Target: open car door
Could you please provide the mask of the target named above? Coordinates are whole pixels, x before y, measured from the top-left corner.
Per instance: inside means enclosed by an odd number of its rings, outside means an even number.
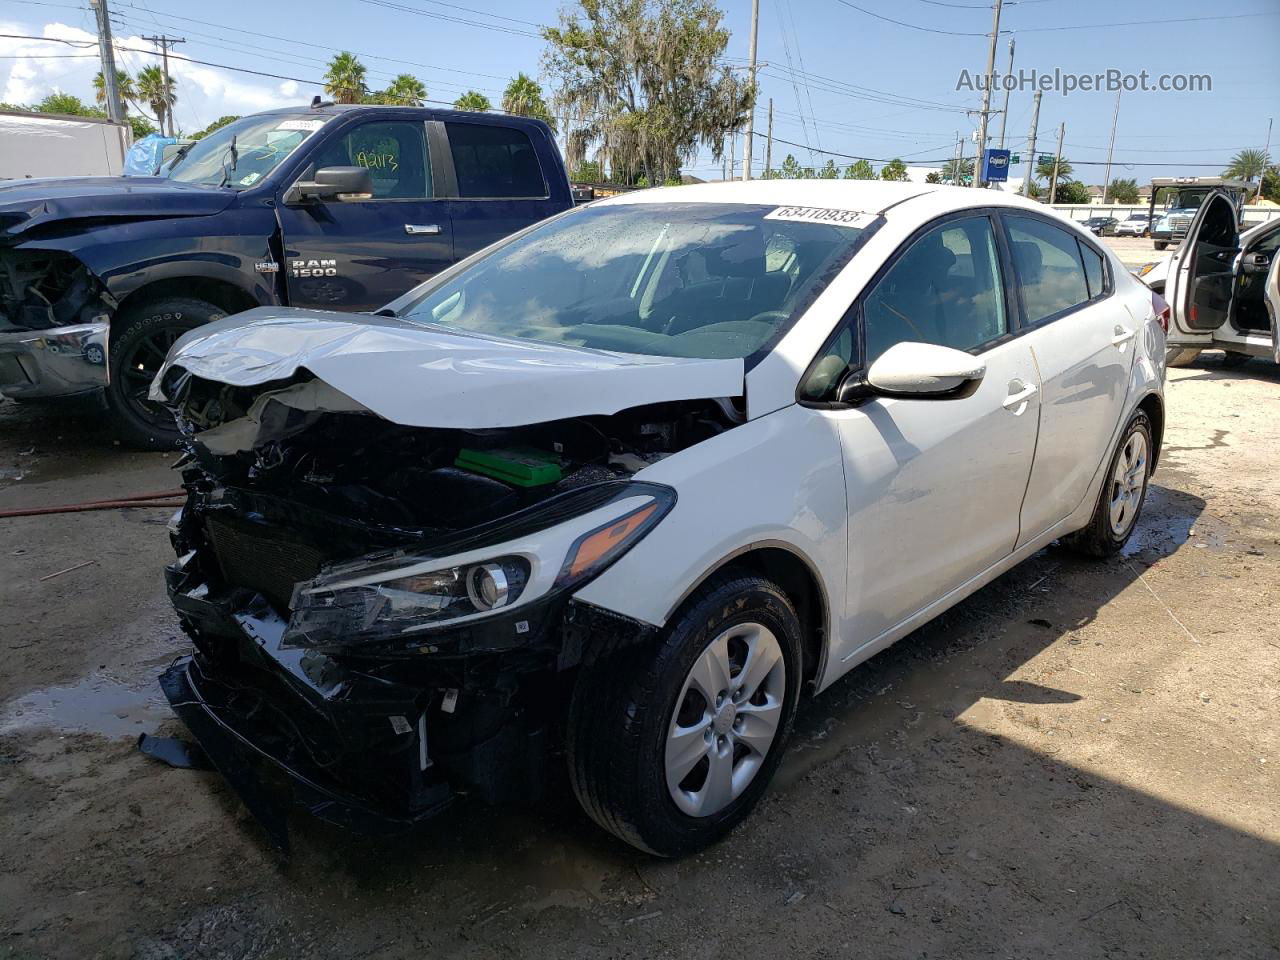
[[[1271,322],[1272,350],[1274,363],[1280,364],[1280,255],[1275,255],[1272,260],[1266,281],[1264,297]]]
[[[1226,323],[1229,317],[1235,281],[1234,266],[1239,250],[1239,232],[1236,208],[1225,191],[1216,190],[1205,198],[1188,229],[1187,235],[1173,255],[1168,276],[1166,297],[1172,309],[1172,322],[1168,340],[1172,343],[1195,343],[1207,345],[1210,339],[1208,335]]]

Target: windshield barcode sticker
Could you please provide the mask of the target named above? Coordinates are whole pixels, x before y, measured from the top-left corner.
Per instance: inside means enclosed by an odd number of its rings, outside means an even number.
[[[786,206],[777,208],[766,215],[763,219],[816,223],[859,228],[866,227],[874,219],[871,215],[851,210],[802,206]]]
[[[311,132],[318,130],[323,126],[325,121],[320,119],[295,119],[281,122],[275,129],[280,130],[306,131]]]

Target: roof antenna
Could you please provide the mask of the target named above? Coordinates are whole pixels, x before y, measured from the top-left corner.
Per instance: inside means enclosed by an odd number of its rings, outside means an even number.
[[[311,102],[311,108],[316,109],[320,107],[322,103],[322,99],[320,95],[315,95]]]

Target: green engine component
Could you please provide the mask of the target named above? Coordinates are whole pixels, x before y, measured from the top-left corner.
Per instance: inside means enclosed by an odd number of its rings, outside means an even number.
[[[563,479],[559,459],[555,454],[530,448],[513,447],[489,450],[461,449],[454,463],[456,467],[522,487],[537,487],[555,483]]]

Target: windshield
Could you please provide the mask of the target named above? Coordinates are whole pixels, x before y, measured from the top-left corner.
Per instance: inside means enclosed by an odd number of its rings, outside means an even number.
[[[846,210],[735,204],[652,203],[585,207],[546,223],[504,245],[446,282],[428,287],[422,298],[399,312],[408,319],[471,332],[655,356],[743,359],[771,344],[812,301],[853,254],[873,217]]]
[[[195,142],[162,171],[162,175],[181,182],[245,189],[257,183],[298,147],[301,142],[321,128],[327,119],[313,116],[261,115],[241,119],[218,129],[204,138]]]

